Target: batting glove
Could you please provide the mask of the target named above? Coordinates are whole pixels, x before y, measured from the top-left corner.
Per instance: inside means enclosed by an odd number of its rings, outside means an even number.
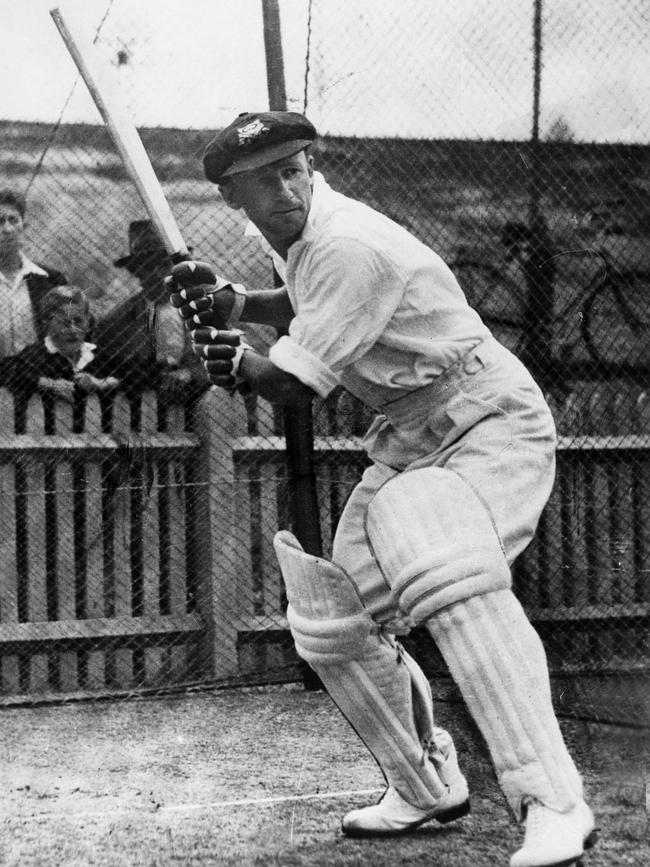
[[[171,303],[178,311],[186,326],[190,330],[203,325],[210,325],[223,330],[238,321],[245,303],[246,291],[240,284],[234,284],[218,276],[208,263],[196,261],[185,261],[174,266],[171,273],[165,280],[170,296]],[[232,290],[233,299],[216,296],[224,290]],[[226,314],[224,310],[230,303],[230,311]]]
[[[252,348],[240,339],[242,332],[235,330],[224,330],[208,327],[198,327],[191,332],[194,353],[201,358],[209,380],[213,384],[228,390],[233,390],[245,382],[238,374],[239,368],[244,352]]]

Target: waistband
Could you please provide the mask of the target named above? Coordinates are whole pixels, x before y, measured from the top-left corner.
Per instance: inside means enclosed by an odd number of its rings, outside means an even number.
[[[456,362],[441,373],[431,382],[379,407],[378,411],[392,421],[398,421],[408,418],[421,406],[429,406],[433,403],[447,398],[452,390],[464,380],[485,369],[489,364],[508,361],[514,362],[519,368],[519,363],[512,353],[494,338],[490,337],[471,349]]]

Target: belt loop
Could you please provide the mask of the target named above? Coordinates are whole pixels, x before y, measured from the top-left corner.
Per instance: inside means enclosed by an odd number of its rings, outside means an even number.
[[[463,369],[467,374],[472,375],[483,369],[485,365],[479,356],[475,351],[472,351],[463,363]]]

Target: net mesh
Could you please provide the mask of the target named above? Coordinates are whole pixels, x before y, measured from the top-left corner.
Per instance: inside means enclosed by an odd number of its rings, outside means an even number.
[[[543,636],[553,673],[572,677],[562,689],[565,711],[636,723],[647,715],[650,526],[646,493],[650,482],[648,377],[650,313],[648,103],[644,82],[649,18],[640,0],[520,3],[347,0],[283,0],[279,5],[287,107],[306,112],[321,134],[315,162],[332,186],[379,209],[443,255],[494,334],[527,363],[546,392],[560,435],[557,482],[535,541],[515,565],[515,589]],[[1,488],[0,703],[303,678],[287,631],[283,589],[271,542],[276,529],[296,525],[285,445],[287,418],[261,399],[210,392],[160,282],[171,263],[155,242],[138,256],[138,231],[147,232],[144,207],[73,66],[60,56],[62,96],[47,122],[2,121],[1,185],[27,197],[27,212],[17,229],[25,256],[38,265],[29,292],[2,271],[0,293],[12,312],[2,330]],[[239,112],[268,106],[262,3],[203,2],[167,3],[165,26],[154,27],[157,4],[114,1],[89,7],[75,24],[85,29],[135,122],[187,244],[221,273],[254,289],[272,285],[270,266],[255,240],[244,235],[242,215],[227,208],[202,174],[201,153],[212,133]],[[314,446],[298,511],[319,507],[318,536],[326,557],[345,499],[367,464],[359,442],[372,414],[345,391],[316,402],[307,423]],[[55,364],[45,341],[94,342],[94,356],[86,365]],[[247,339],[264,352],[278,336],[272,329],[248,327]],[[434,647],[415,634],[432,675],[444,671]],[[18,206],[3,202],[4,223]],[[191,56],[192,76],[179,75]],[[54,290],[58,282],[81,290]]]

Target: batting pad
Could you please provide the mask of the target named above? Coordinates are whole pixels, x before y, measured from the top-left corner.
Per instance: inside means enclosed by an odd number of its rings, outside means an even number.
[[[444,730],[434,729],[429,686],[416,664],[391,637],[380,635],[378,628],[366,613],[353,585],[346,573],[334,564],[305,553],[294,536],[282,530],[274,537],[274,544],[284,579],[289,603],[287,615],[298,652],[316,671],[332,699],[363,741],[378,763],[388,782],[413,806],[431,808],[446,791],[428,751],[436,755],[436,740],[444,741]]]
[[[533,797],[550,808],[565,812],[573,808],[582,797],[582,782],[566,747],[553,710],[546,658],[542,644],[513,593],[506,589],[456,603],[436,613],[426,624],[489,747],[500,784],[513,811],[521,819],[523,797]]]
[[[457,601],[511,586],[511,575],[500,541],[487,509],[470,485],[454,472],[436,467],[428,467],[402,473],[392,478],[381,487],[369,505],[366,522],[366,532],[370,546],[402,611],[416,623],[422,622],[438,610]]]
[[[311,665],[329,664],[347,660],[364,654],[366,637],[378,628],[365,610],[353,584],[343,569],[328,561],[305,553],[297,539],[287,531],[279,531],[274,538],[274,546],[284,580],[288,601],[287,618],[299,655]]]

